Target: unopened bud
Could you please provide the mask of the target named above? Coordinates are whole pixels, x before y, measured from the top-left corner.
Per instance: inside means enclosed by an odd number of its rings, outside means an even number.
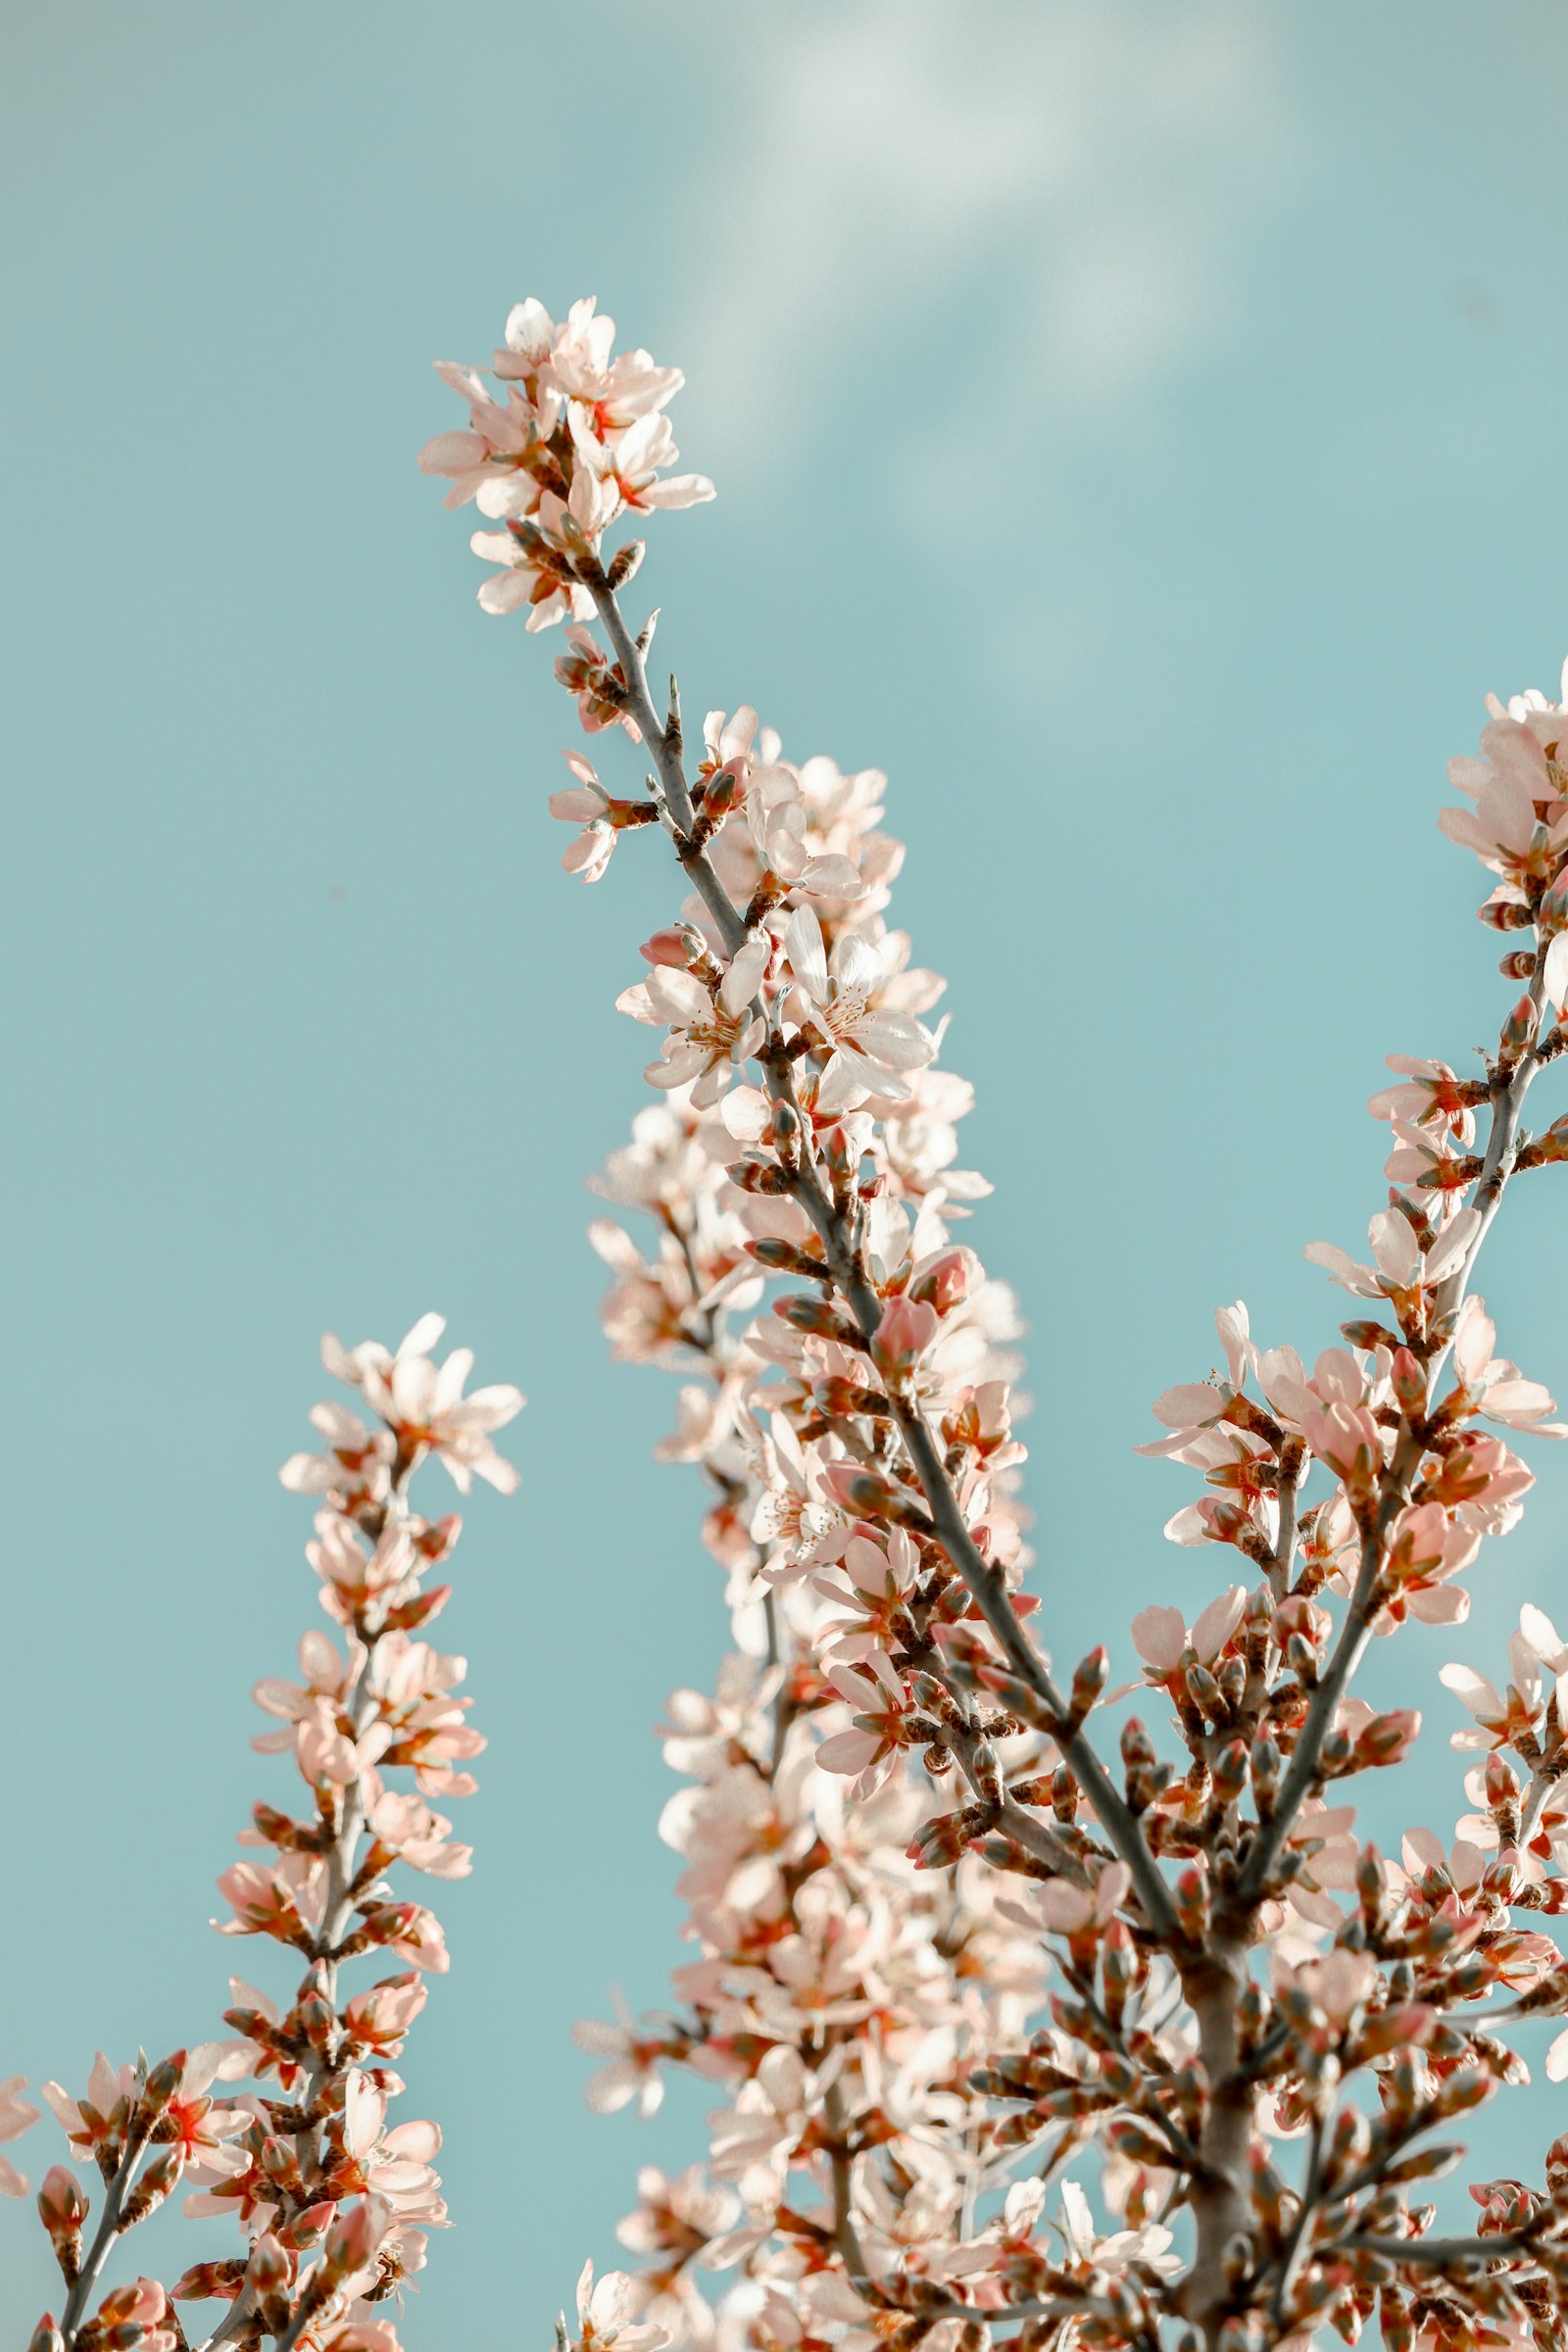
[[[891,1416],[893,1409],[886,1396],[842,1375],[833,1375],[814,1383],[811,1398],[823,1416],[830,1420],[842,1420],[861,1416],[886,1419]]]
[[[1427,1379],[1422,1366],[1408,1348],[1400,1346],[1394,1353],[1391,1369],[1391,1376],[1396,1395],[1406,1417],[1412,1419],[1425,1411],[1427,1398]]]
[[[1359,1734],[1354,1743],[1355,1767],[1361,1769],[1391,1765],[1402,1759],[1419,1735],[1422,1719],[1419,1710],[1401,1709],[1381,1714],[1373,1718]]]
[[[269,2231],[259,2237],[252,2249],[247,2268],[247,2282],[259,2293],[274,2292],[288,2283],[292,2273],[291,2259],[275,2234]]]
[[[612,592],[618,590],[629,582],[641,565],[646,553],[646,542],[635,538],[618,549],[609,564],[607,575],[608,585]]]
[[[854,1167],[849,1140],[842,1125],[834,1125],[822,1131],[817,1138],[818,1149],[835,1190],[841,1192],[849,1185]]]
[[[788,1170],[767,1159],[750,1157],[727,1164],[725,1173],[730,1182],[742,1191],[753,1194],[777,1196],[789,1193],[794,1180]]]
[[[1186,1670],[1184,1679],[1187,1693],[1195,1708],[1206,1715],[1214,1715],[1220,1711],[1221,1699],[1219,1685],[1210,1671],[1200,1663],[1196,1662]]]
[[[1315,1647],[1305,1635],[1296,1632],[1290,1636],[1285,1648],[1285,1661],[1293,1673],[1310,1687],[1316,1683],[1318,1661]]]
[[[181,2049],[174,2052],[151,2069],[142,2089],[138,2105],[140,2117],[146,2122],[154,2121],[161,2115],[178,2090],[187,2060],[186,2050]]]
[[[1125,1723],[1120,1736],[1120,1750],[1124,1766],[1130,1771],[1152,1764],[1155,1759],[1155,1750],[1146,1728],[1139,1718],[1131,1718]]]
[[[300,2181],[299,2166],[292,2146],[287,2140],[275,2135],[270,2135],[264,2139],[261,2151],[261,2164],[266,2173],[282,2187],[297,2188]]]
[[[82,2229],[88,2213],[88,2203],[74,2175],[64,2166],[54,2166],[47,2173],[36,2195],[37,2211],[64,2270],[73,2281],[78,2270]]]
[[[880,1473],[853,1462],[834,1462],[824,1465],[820,1474],[823,1487],[850,1516],[881,1523],[918,1527],[922,1532],[930,1532],[930,1521],[920,1506],[895,1490]]]
[[[739,802],[744,788],[742,778],[733,767],[727,765],[715,772],[707,785],[702,804],[705,818],[714,822],[730,812]]]
[[[429,1623],[444,1607],[453,1590],[450,1584],[443,1584],[416,1594],[387,1611],[383,1621],[383,1630],[414,1631]]]
[[[292,1844],[299,1825],[288,1814],[270,1804],[259,1801],[252,1807],[252,1823],[259,1836],[269,1842],[287,1850]]]
[[[375,2252],[379,2239],[373,2215],[368,2202],[362,2202],[352,2207],[340,2208],[327,2233],[322,2255],[323,2269],[335,2279],[365,2268]]]
[[[1342,1323],[1340,1327],[1342,1335],[1350,1347],[1365,1351],[1386,1348],[1392,1351],[1399,1348],[1401,1342],[1396,1334],[1375,1320],[1362,1318],[1354,1318]]]
[[[176,2186],[184,2170],[185,2149],[178,2143],[163,2147],[145,2167],[122,2210],[117,2227],[121,2232],[132,2228],[147,2218]]]
[[[885,1373],[896,1377],[907,1372],[936,1336],[939,1326],[937,1313],[933,1305],[901,1296],[886,1300],[871,1346],[873,1356]]]
[[[639,949],[640,956],[651,965],[679,969],[687,969],[691,961],[691,946],[689,936],[682,928],[668,927],[655,932]]]
[[[1200,1942],[1206,1937],[1211,1922],[1211,1907],[1206,1873],[1191,1865],[1178,1876],[1174,1891],[1176,1908],[1182,1928],[1192,1941]]]
[[[1413,2352],[1415,2333],[1408,2304],[1400,2289],[1386,2284],[1381,2290],[1378,2309],[1380,2329],[1386,2352]]]
[[[1097,1703],[1108,1680],[1109,1664],[1107,1651],[1102,1644],[1090,1652],[1075,1668],[1070,1690],[1069,1713],[1074,1728],[1082,1723]]]
[[[295,2253],[310,2251],[320,2243],[338,2209],[332,2199],[320,2199],[306,2208],[287,2224],[278,2227],[276,2233],[281,2243]]]
[[[1539,1015],[1530,996],[1526,994],[1516,1004],[1501,1031],[1499,1041],[1499,1055],[1505,1061],[1518,1059],[1534,1038]]]
[[[778,1237],[766,1236],[747,1242],[746,1249],[760,1263],[772,1270],[808,1278],[825,1272],[819,1259],[814,1259],[805,1250]]]
[[[1249,1752],[1245,1741],[1235,1740],[1223,1750],[1213,1767],[1213,1793],[1216,1802],[1224,1808],[1237,1801],[1247,1781],[1249,1766]]]
[[[193,2264],[177,2278],[170,2293],[172,2300],[233,2299],[245,2282],[246,2261],[238,2257]]]
[[[965,1247],[956,1246],[939,1253],[910,1285],[909,1296],[932,1305],[939,1315],[945,1315],[967,1297],[979,1265],[974,1252]]]

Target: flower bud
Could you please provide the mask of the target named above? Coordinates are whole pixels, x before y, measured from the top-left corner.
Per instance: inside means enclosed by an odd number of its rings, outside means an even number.
[[[749,1157],[729,1164],[725,1168],[726,1177],[737,1189],[747,1193],[767,1196],[785,1195],[791,1191],[794,1179],[788,1170],[769,1160]]]
[[[1530,907],[1526,904],[1495,894],[1477,909],[1477,917],[1490,927],[1499,931],[1529,928],[1534,920]]]
[[[687,969],[691,960],[689,937],[682,929],[669,927],[655,932],[638,950],[642,958],[651,965],[679,969]]]
[[[979,1264],[974,1252],[961,1245],[940,1251],[910,1285],[908,1296],[915,1299],[930,1304],[941,1317],[967,1297]]]
[[[54,2166],[47,2173],[36,2195],[37,2211],[68,2280],[74,2281],[79,2269],[82,2231],[88,2211],[88,2202],[74,2177],[65,2166]]]
[[[1213,1793],[1216,1803],[1227,1808],[1239,1799],[1248,1777],[1249,1751],[1245,1741],[1235,1740],[1222,1751],[1213,1768]]]
[[[936,1336],[939,1326],[937,1311],[932,1305],[902,1296],[887,1300],[870,1347],[877,1365],[892,1378],[906,1376]]]
[[[777,1237],[765,1236],[746,1242],[745,1248],[760,1264],[772,1270],[808,1278],[822,1274],[824,1269],[819,1258],[813,1259],[808,1252]]]
[[[252,2249],[247,2268],[247,2283],[261,2294],[273,2292],[287,2285],[292,2275],[292,2264],[289,2256],[276,2235],[268,2230],[257,2239]]]
[[[1391,1376],[1396,1395],[1402,1409],[1408,1419],[1413,1419],[1425,1412],[1428,1391],[1426,1375],[1420,1363],[1408,1348],[1401,1346],[1394,1352],[1391,1368]]]
[[[1208,1669],[1196,1661],[1186,1671],[1184,1678],[1186,1692],[1193,1705],[1202,1714],[1213,1716],[1221,1711],[1221,1696],[1218,1683]]]
[[[646,553],[646,541],[635,539],[624,544],[613,556],[608,568],[607,581],[611,591],[615,592],[628,583],[640,567]]]
[[[186,2269],[170,2291],[173,2300],[233,2299],[245,2282],[246,2261],[237,2257],[197,2263]]]
[[[1408,2304],[1402,2291],[1396,2286],[1385,2284],[1381,2289],[1378,2308],[1380,2329],[1386,2352],[1413,2352],[1415,2332]]]
[[[1499,1039],[1499,1058],[1505,1062],[1516,1061],[1526,1050],[1535,1036],[1538,1019],[1537,1009],[1527,993],[1519,1000],[1502,1028]]]
[[[1401,1709],[1379,1714],[1368,1723],[1355,1740],[1353,1770],[1370,1769],[1398,1763],[1403,1758],[1419,1735],[1422,1719],[1419,1710]]]
[[[387,1611],[382,1622],[384,1630],[412,1632],[429,1623],[444,1607],[451,1595],[451,1584],[443,1584],[416,1594]]]
[[[87,2200],[77,2184],[77,2178],[62,2164],[51,2164],[37,2190],[37,2216],[51,2236],[81,2236],[83,2224],[87,2219]]]
[[[332,2199],[324,2198],[307,2207],[288,2224],[278,2226],[275,2233],[282,2244],[295,2253],[310,2251],[319,2243],[330,2226],[337,2208]]]
[[[1069,1718],[1073,1729],[1081,1724],[1096,1705],[1107,1683],[1109,1670],[1108,1653],[1102,1644],[1090,1652],[1075,1668],[1069,1695]]]
[[[1206,1872],[1194,1865],[1183,1870],[1176,1881],[1174,1891],[1176,1909],[1182,1929],[1191,1941],[1201,1944],[1206,1938],[1211,1925],[1211,1905]]]
[[[885,1396],[840,1375],[825,1377],[813,1385],[812,1397],[819,1411],[827,1420],[841,1420],[861,1416],[885,1419],[891,1417],[893,1409]]]
[[[372,2258],[384,2232],[384,2211],[379,2220],[368,2199],[350,2207],[340,2207],[328,2230],[322,2254],[323,2271],[335,2280],[365,2268]]]
[[[184,2169],[185,2149],[178,2143],[161,2148],[141,2174],[122,2211],[119,2226],[122,2230],[133,2227],[148,2217],[177,2184]]]
[[[1340,1332],[1349,1346],[1363,1351],[1386,1348],[1392,1352],[1402,1345],[1396,1334],[1375,1320],[1356,1318],[1341,1323]]]
[[[1146,1728],[1139,1718],[1129,1718],[1123,1727],[1120,1737],[1120,1751],[1124,1766],[1129,1772],[1154,1763],[1155,1750]]]

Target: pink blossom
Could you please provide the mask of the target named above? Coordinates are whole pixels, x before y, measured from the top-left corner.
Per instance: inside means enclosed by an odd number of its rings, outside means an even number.
[[[19,2075],[0,2081],[0,2144],[18,2137],[40,2120],[40,2111],[19,2095],[26,2086],[25,2078]],[[26,2193],[29,2181],[5,2158],[0,2156],[0,2195],[19,2197]]]

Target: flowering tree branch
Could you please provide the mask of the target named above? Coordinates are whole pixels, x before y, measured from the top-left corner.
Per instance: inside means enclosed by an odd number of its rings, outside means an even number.
[[[1370,1640],[1466,1615],[1459,1576],[1516,1518],[1531,1475],[1495,1428],[1556,1437],[1549,1396],[1500,1356],[1471,1276],[1513,1176],[1568,1157],[1568,1118],[1533,1141],[1521,1125],[1528,1087],[1568,1044],[1568,713],[1535,694],[1497,705],[1444,827],[1496,876],[1485,921],[1526,935],[1501,967],[1524,987],[1480,1076],[1402,1056],[1372,1109],[1395,1133],[1370,1264],[1323,1244],[1310,1252],[1367,1307],[1309,1367],[1291,1348],[1258,1348],[1241,1306],[1218,1315],[1228,1374],[1165,1392],[1154,1446],[1204,1482],[1165,1532],[1245,1576],[1195,1610],[1143,1608],[1131,1634],[1155,1727],[1124,1718],[1107,1764],[1107,1651],[1058,1679],[1032,1627],[1004,1293],[951,1229],[990,1188],[956,1164],[956,1124],[972,1099],[922,1018],[942,992],[884,917],[903,850],[880,830],[883,778],[787,759],[750,707],[710,712],[689,755],[675,688],[662,716],[621,596],[644,555],[611,527],[712,495],[676,463],[663,412],[680,382],[582,303],[559,325],[533,301],[514,310],[492,377],[446,368],[470,416],[421,460],[504,527],[472,543],[500,565],[480,603],[570,625],[558,672],[590,734],[626,733],[650,768],[647,799],[615,799],[579,751],[552,811],[581,826],[563,863],[597,881],[623,832],[658,824],[692,894],[619,1004],[666,1034],[647,1076],[661,1093],[600,1188],[657,1225],[651,1257],[611,1222],[594,1230],[613,1276],[605,1318],[615,1351],[682,1374],[680,1427],[659,1451],[702,1467],[738,1646],[714,1695],[672,1699],[665,1756],[692,1784],[665,1808],[700,1959],[677,1972],[678,2015],[581,2033],[603,2058],[594,2102],[653,2106],[668,2063],[723,2082],[707,2177],[651,2174],[621,2238],[649,2267],[579,2285],[581,2345],[664,2335],[702,2350],[725,2325],[756,2348],[924,2341],[972,2352],[1008,2321],[1023,2344],[1155,2345],[1173,2321],[1212,2352],[1380,2325],[1395,2347],[1568,2341],[1556,2310],[1568,2272],[1568,2134],[1547,2153],[1544,2187],[1482,2183],[1482,2235],[1440,2239],[1409,2189],[1457,2161],[1436,2132],[1524,2072],[1494,2032],[1509,2017],[1568,2010],[1568,1967],[1539,1922],[1568,1907],[1568,1728],[1555,1690],[1568,1649],[1541,1611],[1525,1611],[1506,1696],[1467,1666],[1445,1670],[1486,1749],[1452,1851],[1414,1829],[1396,1864],[1357,1838],[1338,1783],[1401,1761],[1420,1732],[1414,1707],[1377,1714],[1351,1691]],[[694,2273],[738,2271],[715,2318]],[[1109,2227],[1063,2166],[1081,2156]],[[923,1819],[949,1773],[965,1800]]]
[[[433,2123],[385,2124],[387,2105],[404,2087],[390,2065],[424,2002],[424,1974],[448,1967],[441,1927],[425,1905],[397,1897],[385,1875],[397,1863],[441,1879],[466,1874],[470,1856],[427,1799],[466,1795],[474,1785],[465,1763],[485,1743],[465,1722],[461,1659],[442,1657],[419,1639],[451,1592],[422,1580],[451,1556],[460,1521],[420,1517],[410,1496],[420,1464],[439,1457],[463,1492],[476,1475],[508,1493],[517,1480],[490,1440],[523,1402],[514,1388],[462,1394],[472,1356],[458,1349],[438,1368],[428,1354],[444,1325],[427,1315],[393,1353],[371,1342],[348,1351],[328,1337],[322,1358],[366,1409],[323,1403],[312,1415],[324,1448],[286,1463],[283,1484],[318,1499],[315,1541],[307,1547],[326,1613],[345,1636],[344,1652],[323,1632],[307,1633],[300,1645],[302,1684],[264,1679],[255,1697],[282,1727],[255,1744],[291,1753],[311,1798],[304,1819],[261,1802],[241,1841],[267,1858],[236,1863],[218,1882],[232,1910],[220,1933],[267,1937],[304,1959],[305,1974],[288,2009],[236,1979],[226,2039],[118,2070],[100,2053],[82,2098],[50,2082],[42,2090],[78,2163],[94,2163],[104,2185],[97,2216],[68,2166],[50,2168],[36,2201],[66,2287],[61,2313],[41,2320],[30,2352],[190,2352],[177,2306],[218,2300],[227,2307],[197,2352],[269,2338],[283,2352],[400,2352],[384,2304],[424,2261],[426,2230],[447,2221],[431,2159],[441,2139]],[[145,2275],[95,2299],[116,2244],[165,2204],[183,2177],[193,2187],[184,2209],[238,2224],[243,2251],[190,2266],[171,2288]],[[0,2139],[40,2120],[15,2079],[0,2091]],[[363,1954],[403,1963],[398,1973],[345,1995],[342,1969]],[[0,2191],[25,2193],[25,2180],[0,2165]],[[257,2087],[222,2098],[214,2086],[250,2081]]]

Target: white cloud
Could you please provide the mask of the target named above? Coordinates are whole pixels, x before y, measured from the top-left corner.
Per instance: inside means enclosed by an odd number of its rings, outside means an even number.
[[[723,225],[702,252],[681,349],[691,379],[713,396],[701,438],[714,471],[741,469],[788,426],[810,429],[805,403],[832,399],[849,371],[862,406],[868,378],[887,373],[887,417],[927,434],[947,416],[967,436],[988,414],[1001,440],[1031,441],[1051,414],[1084,422],[1102,404],[1141,398],[1169,377],[1224,319],[1226,283],[1268,216],[1286,143],[1270,20],[1246,0],[1165,9],[1120,0],[792,0],[792,6],[738,12],[732,86],[749,92],[704,160],[706,207]]]

